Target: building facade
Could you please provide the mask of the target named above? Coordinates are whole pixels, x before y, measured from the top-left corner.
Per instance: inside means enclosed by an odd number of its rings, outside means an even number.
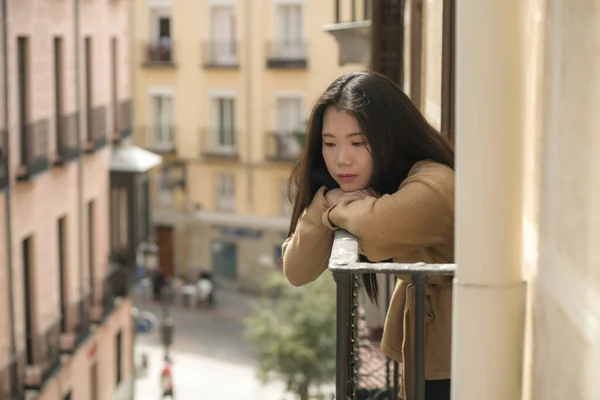
[[[0,165],[0,399],[41,399],[39,400],[130,398],[134,374],[133,349],[134,326],[131,315],[131,302],[126,292],[115,292],[111,281],[115,268],[111,261],[110,218],[112,188],[110,169],[112,153],[129,142],[131,99],[129,47],[129,3],[121,0],[27,1],[3,0],[1,4],[0,123],[1,132]]]
[[[287,235],[291,207],[286,196],[289,175],[303,148],[304,125],[312,104],[334,79],[345,71],[363,68],[358,64],[338,67],[338,50],[334,38],[322,29],[333,17],[335,9],[333,0],[205,0],[184,2],[135,0],[135,142],[149,150],[162,153],[165,161],[153,180],[155,239],[160,248],[161,267],[167,274],[197,279],[200,271],[212,271],[221,284],[245,290],[256,290],[265,275],[277,268],[281,245]]]

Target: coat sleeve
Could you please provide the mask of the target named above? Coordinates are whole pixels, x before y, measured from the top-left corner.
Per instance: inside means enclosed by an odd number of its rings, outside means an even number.
[[[332,229],[322,224],[322,215],[328,207],[324,195],[325,187],[321,187],[317,192],[311,204],[300,218],[295,231],[283,244],[282,248],[283,270],[286,277],[293,286],[301,286],[313,281],[317,278],[327,269],[333,242],[334,233]]]
[[[396,193],[378,198],[349,198],[326,210],[322,217],[323,224],[335,228],[343,228],[358,238],[362,253],[370,260],[375,262],[393,258],[399,258],[403,255],[414,250],[441,244],[449,237],[448,230],[453,230],[453,208],[445,200],[454,193],[453,181],[444,187],[424,179],[415,179],[402,186]]]

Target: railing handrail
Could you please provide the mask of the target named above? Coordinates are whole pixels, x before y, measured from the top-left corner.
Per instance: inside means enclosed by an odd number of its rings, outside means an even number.
[[[410,274],[415,288],[415,367],[414,379],[416,400],[424,400],[425,368],[424,361],[425,345],[424,341],[425,321],[425,289],[428,279],[428,275],[454,275],[456,271],[456,264],[396,263],[391,262],[377,263],[368,263],[360,261],[358,238],[343,230],[336,230],[328,267],[336,279],[337,291],[337,323],[336,332],[337,338],[336,399],[355,399],[355,389],[353,381],[348,384],[348,380],[354,379],[354,352],[353,348],[355,341],[352,330],[355,326],[356,313],[352,310],[352,301],[356,297],[354,292],[355,284],[354,275],[369,273],[398,274]],[[346,341],[350,348],[344,348],[342,341]]]

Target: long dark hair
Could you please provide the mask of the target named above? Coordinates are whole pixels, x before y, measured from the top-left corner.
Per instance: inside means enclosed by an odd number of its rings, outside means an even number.
[[[395,193],[414,164],[422,160],[431,160],[454,168],[454,152],[450,143],[434,128],[428,122],[406,94],[389,78],[374,72],[353,72],[344,75],[335,80],[317,101],[313,108],[308,121],[306,143],[301,159],[294,167],[289,181],[288,194],[293,204],[293,210],[288,237],[293,234],[302,213],[310,204],[319,188],[325,186],[331,189],[340,187],[328,172],[322,153],[322,137],[323,117],[327,107],[334,107],[355,117],[370,146],[373,162],[373,173],[369,187],[381,195]],[[377,301],[378,289],[375,274],[363,275],[366,290],[372,301]]]

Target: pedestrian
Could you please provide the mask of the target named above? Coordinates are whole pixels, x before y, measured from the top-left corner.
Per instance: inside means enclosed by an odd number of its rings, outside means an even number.
[[[161,399],[168,397],[174,400],[174,391],[173,384],[172,367],[171,360],[169,356],[165,354],[164,361],[164,365],[160,375],[161,381],[161,388],[162,394]]]
[[[290,196],[294,205],[290,228],[282,249],[283,269],[288,281],[296,286],[307,284],[321,275],[327,268],[336,229],[344,229],[358,238],[360,255],[373,263],[388,260],[405,263],[450,263],[454,261],[454,153],[451,145],[424,117],[397,85],[387,78],[374,72],[355,72],[346,74],[335,80],[316,102],[308,123],[306,148],[290,179]],[[426,400],[444,400],[450,398],[452,277],[432,276],[426,288],[425,389]],[[387,356],[402,363],[402,397],[408,400],[414,399],[413,377],[414,353],[414,288],[409,277],[399,276],[385,321],[381,347]],[[362,276],[369,298],[376,301],[378,294],[377,282],[373,274]]]

